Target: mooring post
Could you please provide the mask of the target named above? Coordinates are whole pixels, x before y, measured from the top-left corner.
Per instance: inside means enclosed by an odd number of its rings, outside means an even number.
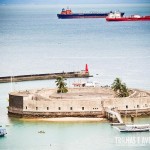
[[[109,121],[111,117],[110,116],[110,112],[109,115]]]
[[[136,108],[136,118],[138,113],[137,109]]]
[[[134,123],[134,116],[131,115],[131,122]]]

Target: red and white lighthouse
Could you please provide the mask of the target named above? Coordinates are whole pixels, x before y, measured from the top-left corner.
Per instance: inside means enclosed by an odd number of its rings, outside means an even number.
[[[89,73],[88,64],[86,64],[85,67],[85,73]]]

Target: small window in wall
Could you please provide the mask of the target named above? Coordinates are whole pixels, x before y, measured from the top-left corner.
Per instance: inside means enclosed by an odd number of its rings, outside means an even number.
[[[49,107],[47,107],[47,110],[49,110]]]
[[[27,110],[27,105],[26,108]]]
[[[72,106],[71,108],[70,106],[70,110],[73,110]]]
[[[137,108],[139,108],[139,105],[137,105]]]
[[[36,110],[38,110],[38,107],[36,107]]]
[[[61,110],[61,107],[58,107],[58,110]]]
[[[126,105],[126,109],[128,109],[128,105]]]
[[[84,107],[82,107],[82,110],[84,110]]]

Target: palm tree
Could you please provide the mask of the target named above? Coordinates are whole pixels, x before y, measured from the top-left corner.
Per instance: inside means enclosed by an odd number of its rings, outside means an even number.
[[[112,89],[116,92],[120,90],[121,88],[121,84],[122,84],[120,79],[118,78],[116,78],[113,83],[111,87],[112,87]]]
[[[124,82],[121,86],[120,93],[119,92],[119,97],[128,97],[129,95],[129,93],[125,83]]]
[[[58,77],[57,78],[55,82],[58,89],[57,88],[57,93],[67,93],[68,91],[67,87],[67,83],[64,81],[67,80],[60,76]]]
[[[129,92],[127,88],[125,83],[122,83],[120,79],[118,78],[116,78],[113,83],[111,87],[114,91],[118,97],[125,97],[129,96]]]

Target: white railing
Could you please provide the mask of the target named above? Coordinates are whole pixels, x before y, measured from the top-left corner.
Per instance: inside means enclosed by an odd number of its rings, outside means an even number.
[[[119,113],[115,111],[111,110],[107,108],[105,110],[106,112],[111,114],[115,116],[116,116],[117,120],[118,118],[119,123],[123,123],[123,121]]]

